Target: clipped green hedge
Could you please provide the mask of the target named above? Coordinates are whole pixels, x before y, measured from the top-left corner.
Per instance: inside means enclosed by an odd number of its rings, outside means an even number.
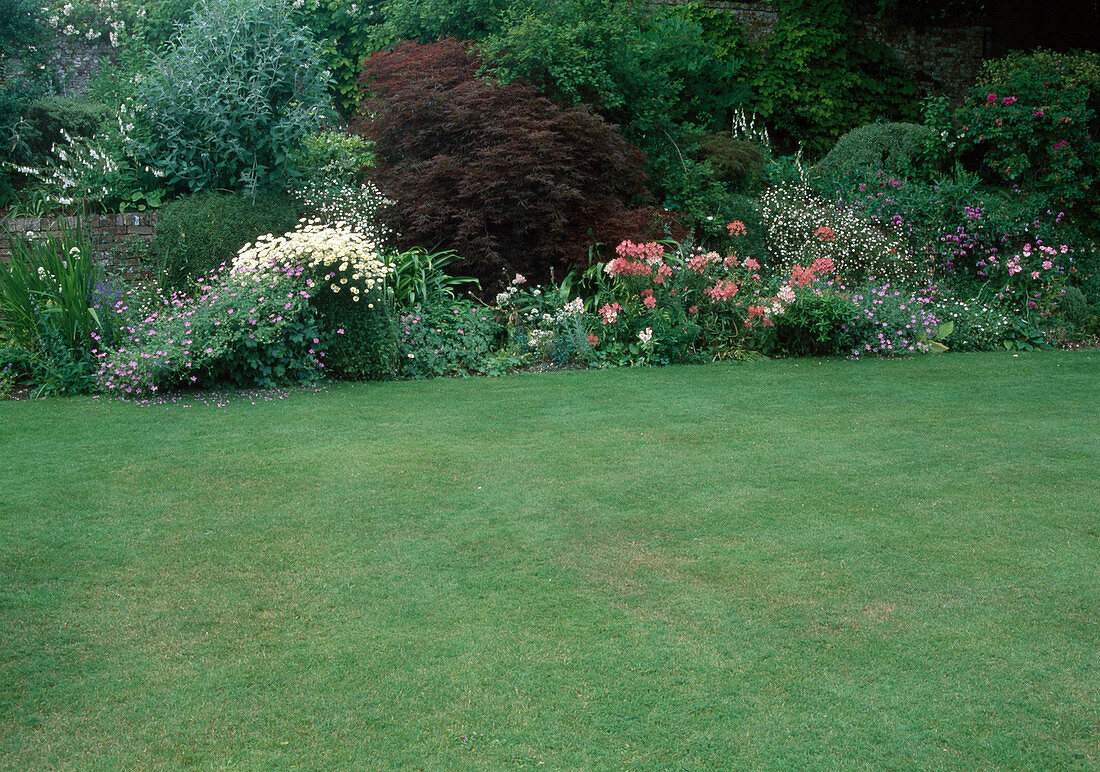
[[[165,206],[160,214],[152,249],[156,266],[163,286],[169,289],[187,291],[194,281],[226,262],[230,262],[242,246],[267,233],[281,234],[294,229],[300,214],[295,204],[286,195],[268,194],[258,196],[254,199],[237,194],[209,192],[185,197]]]
[[[911,123],[890,122],[869,124],[854,129],[843,135],[825,157],[809,171],[809,180],[817,187],[837,182],[845,184],[874,177],[880,172],[895,176],[905,176],[919,161],[919,155],[931,131],[927,127]]]

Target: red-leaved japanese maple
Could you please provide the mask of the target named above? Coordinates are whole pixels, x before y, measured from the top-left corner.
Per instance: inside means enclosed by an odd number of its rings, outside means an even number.
[[[593,244],[615,245],[625,238],[644,239],[660,211],[631,205],[647,199],[644,155],[594,112],[584,107],[565,108],[540,95],[525,82],[504,83],[478,76],[480,63],[477,51],[470,42],[448,39],[425,45],[410,42],[368,58],[361,80],[367,99],[351,130],[375,142],[377,161],[371,177],[393,204],[382,211],[400,246],[452,247],[463,259],[457,268],[482,280],[488,289],[517,272],[543,279],[553,267],[585,267]]]

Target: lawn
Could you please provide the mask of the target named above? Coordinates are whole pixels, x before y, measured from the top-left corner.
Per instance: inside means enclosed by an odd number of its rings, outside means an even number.
[[[0,404],[0,766],[7,768],[489,768],[538,766],[557,769],[678,768],[1097,768],[1100,755],[1100,353],[1094,352],[931,356],[906,361],[768,361],[732,365],[560,373],[487,379],[345,385],[259,404],[144,406],[82,398]]]

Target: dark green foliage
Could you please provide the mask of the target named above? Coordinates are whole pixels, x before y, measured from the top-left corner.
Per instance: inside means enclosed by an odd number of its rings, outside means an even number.
[[[26,181],[26,176],[16,170],[15,166],[27,166],[34,162],[30,140],[34,139],[33,127],[24,118],[30,105],[47,93],[45,82],[14,79],[8,83],[0,83],[0,207],[11,205],[16,199],[16,192]]]
[[[286,196],[273,194],[261,195],[254,200],[237,194],[210,192],[184,197],[164,207],[160,214],[155,238],[152,247],[156,266],[166,287],[183,291],[188,290],[195,279],[204,276],[225,262],[230,262],[242,246],[267,233],[281,234],[292,230],[298,222],[298,210]]]
[[[190,22],[197,0],[143,0],[143,5],[146,9],[146,14],[139,26],[138,33],[142,42],[147,49],[156,52],[166,47],[176,33]]]
[[[809,171],[809,180],[825,193],[831,194],[835,185],[848,185],[876,177],[881,173],[894,176],[904,176],[914,168],[931,130],[923,125],[908,123],[875,123],[856,128],[843,135],[824,159]]]
[[[1100,212],[1100,204],[1095,189],[1100,176],[1100,143],[1095,135],[1100,126],[1097,110],[1100,106],[1100,54],[1090,53],[1063,55],[1041,50],[1031,53],[1015,53],[998,62],[988,64],[955,117],[962,161],[992,183],[1005,186],[1019,185],[1047,196],[1052,206],[1066,210],[1072,209],[1083,219],[1095,221]]]
[[[411,40],[425,43],[450,37],[462,39],[478,39],[501,28],[503,14],[511,8],[522,4],[516,0],[383,0],[381,11],[384,22],[375,32],[375,45],[379,48],[404,40]]]
[[[503,30],[484,42],[490,69],[506,81],[521,78],[531,81],[550,97],[566,104],[588,103],[613,122],[622,125],[627,137],[637,141],[648,130],[661,130],[687,121],[722,129],[732,108],[748,99],[748,92],[739,79],[739,61],[719,56],[700,25],[673,10],[637,6],[615,0],[574,0],[561,3],[540,3],[531,8],[512,11]]]
[[[394,322],[387,309],[383,293],[378,289],[362,295],[360,302],[352,302],[350,293],[334,293],[322,288],[310,302],[317,310],[328,337],[327,370],[334,377],[356,380],[386,380],[394,377],[398,363],[397,333]]]
[[[18,58],[28,65],[43,61],[49,39],[44,26],[42,15],[42,4],[34,0],[0,0],[0,65],[10,58]],[[0,75],[0,83],[4,79]]]
[[[470,301],[452,300],[440,304],[416,307],[401,316],[398,321],[398,331],[400,338],[400,373],[403,377],[418,378],[475,374],[484,371],[499,345],[503,329],[487,308]]]
[[[331,91],[335,106],[345,117],[355,113],[360,97],[358,79],[361,69],[361,60],[378,48],[379,27],[384,18],[380,9],[383,0],[305,0],[299,7],[298,16],[302,25],[308,28],[321,46],[321,54],[326,66],[332,73]]]
[[[748,101],[750,96],[738,59],[721,52],[691,15],[678,10],[609,0],[576,0],[539,3],[510,13],[503,31],[484,40],[490,70],[505,80],[527,79],[555,100],[568,104],[589,103],[608,120],[622,127],[623,135],[646,153],[657,198],[691,215],[710,208],[708,200],[718,193],[705,167],[694,168],[698,142],[707,134],[727,127],[734,108]]]
[[[751,66],[759,58],[759,52],[748,42],[737,16],[729,12],[708,7],[701,2],[695,1],[676,7],[675,12],[687,20],[699,26],[702,31],[702,39],[711,46],[716,57],[723,62],[740,61]]]
[[[980,0],[869,0],[855,4],[858,12],[871,15],[887,27],[900,24],[920,29],[927,26],[961,26],[980,25],[987,26],[992,22],[995,2]]]
[[[49,154],[55,143],[63,143],[62,131],[74,138],[81,137],[93,137],[109,113],[108,107],[104,104],[79,98],[69,98],[57,96],[50,96],[35,100],[26,107],[25,119],[29,125],[26,140],[31,152],[37,155]]]
[[[71,349],[57,329],[40,319],[36,323],[37,331],[32,348],[25,348],[0,342],[0,370],[14,381],[26,384],[34,397],[41,397],[87,393],[94,388],[93,374],[96,364],[95,356],[89,351]]]
[[[709,165],[716,179],[731,186],[735,190],[742,191],[758,187],[764,181],[764,167],[768,160],[768,153],[756,143],[733,138],[729,132],[721,132],[707,136],[699,145],[699,150],[702,157]]]
[[[802,143],[810,158],[821,157],[843,133],[854,127],[880,119],[911,119],[916,117],[916,86],[913,77],[886,46],[856,37],[853,13],[847,0],[781,0],[779,22],[768,42],[764,59],[754,81],[756,109],[775,132],[774,137],[785,150],[792,150]]]

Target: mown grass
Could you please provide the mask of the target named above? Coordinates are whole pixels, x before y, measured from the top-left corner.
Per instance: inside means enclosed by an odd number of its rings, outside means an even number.
[[[1096,768],[1100,752],[1100,355],[1052,352],[1022,355],[952,355],[901,361],[773,361],[739,365],[552,374],[463,381],[346,385],[262,405],[153,407],[75,399],[0,404],[0,766],[15,768],[491,768],[544,765],[551,768]]]

